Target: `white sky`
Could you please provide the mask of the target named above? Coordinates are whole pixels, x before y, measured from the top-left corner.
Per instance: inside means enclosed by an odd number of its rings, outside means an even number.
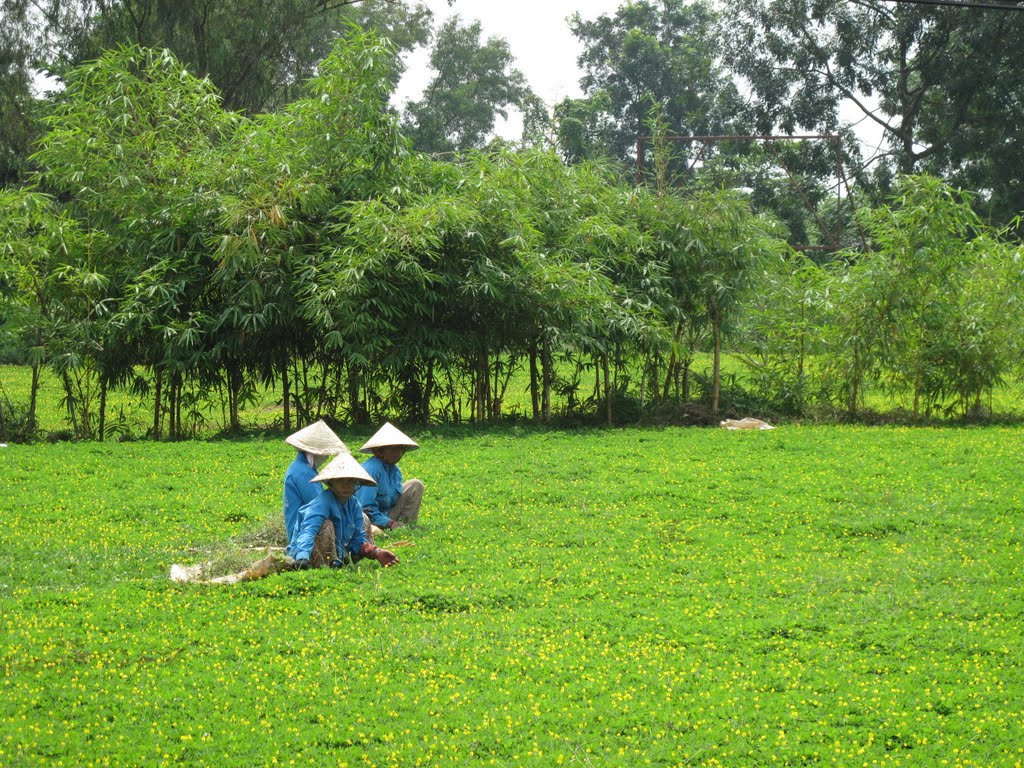
[[[581,93],[578,84],[581,75],[575,62],[583,48],[569,30],[567,18],[577,11],[587,20],[603,15],[612,15],[625,0],[456,0],[450,7],[447,0],[420,0],[435,13],[435,30],[451,16],[457,14],[464,26],[480,20],[482,43],[491,37],[500,37],[506,40],[515,59],[513,66],[522,72],[533,91],[550,107],[567,97],[579,97]],[[407,100],[419,98],[432,73],[429,69],[429,51],[421,50],[405,57],[408,69],[392,100],[396,107],[401,108]],[[496,132],[506,138],[518,141],[521,137],[521,118],[511,114],[509,122],[496,126]]]

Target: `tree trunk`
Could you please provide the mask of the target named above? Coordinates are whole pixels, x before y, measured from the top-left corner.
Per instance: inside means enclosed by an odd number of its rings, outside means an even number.
[[[310,419],[313,413],[322,414],[324,411],[324,404],[327,397],[328,381],[330,374],[330,365],[328,360],[322,358],[321,363],[321,369],[320,382],[317,387],[316,404],[315,408],[310,407]],[[310,401],[306,405],[311,406]]]
[[[105,378],[101,378],[100,387],[100,398],[99,415],[98,438],[100,442],[104,442],[105,432],[106,405],[107,401],[107,382]]]
[[[554,375],[553,375],[550,349],[549,342],[545,339],[542,344],[541,353],[542,381],[542,390],[541,407],[542,419],[546,422],[551,421],[551,391]]]
[[[915,377],[913,389],[913,413],[915,420],[919,417],[920,400],[920,396],[922,384],[922,367],[920,358],[921,354],[919,350],[915,360]]]
[[[673,381],[677,380],[676,373],[677,357],[674,349],[671,354],[666,368],[666,372],[663,389],[663,398],[667,399],[671,393]]]
[[[713,420],[717,420],[719,415],[720,383],[721,332],[720,325],[716,319],[713,323],[713,336],[714,340],[713,361],[713,382],[712,411],[711,415]]]
[[[283,418],[285,431],[289,433],[292,431],[291,426],[290,397],[290,385],[288,371],[288,367],[287,352],[283,353],[283,362],[281,367],[282,379],[282,388]]]
[[[606,422],[609,427],[613,424],[612,389],[610,374],[610,361],[609,356],[606,352],[602,357],[604,376],[604,394],[606,405]]]
[[[239,408],[239,395],[244,381],[244,377],[239,369],[233,366],[229,370],[229,415],[230,419],[229,430],[233,433],[237,433],[240,431]]]
[[[161,440],[161,409],[162,387],[162,370],[154,366],[154,410],[153,433],[154,440]]]
[[[532,418],[535,423],[540,420],[540,401],[538,359],[538,354],[537,345],[535,340],[531,340],[529,350],[530,389],[531,399]]]
[[[177,377],[177,373],[172,373],[168,385],[168,439],[173,440],[178,438],[177,409],[177,388],[176,383]]]
[[[336,413],[339,409],[340,404],[342,400],[343,386],[343,363],[340,362],[336,365],[333,386],[329,396],[329,402],[328,413]],[[346,387],[348,382],[345,382]]]
[[[434,391],[436,387],[434,362],[431,360],[427,362],[427,368],[424,385],[424,391],[422,420],[424,424],[429,424],[432,416],[431,404]]]
[[[496,355],[493,370],[494,378],[489,390],[488,396],[489,410],[489,421],[496,421],[500,418],[501,410],[501,398],[502,390],[500,384],[500,356]]]
[[[293,367],[291,380],[293,384],[293,403],[295,407],[296,420],[298,424],[305,424],[310,423],[308,403],[308,396],[309,390],[307,368],[304,360],[301,369],[299,367],[299,360],[296,358],[293,362]]]
[[[70,378],[65,370],[61,377],[66,399],[66,405],[69,417],[72,423],[73,431],[76,437],[82,437],[80,430],[75,405],[75,398]]]
[[[488,412],[489,392],[490,381],[489,374],[488,358],[485,350],[479,350],[477,356],[476,389],[475,405],[476,417],[481,424],[486,420]]]
[[[658,399],[660,392],[660,387],[659,383],[661,358],[660,352],[652,351],[649,358],[649,364],[645,367],[642,377],[642,383],[646,389],[642,389],[643,392],[649,389],[654,400]]]
[[[36,417],[40,372],[40,366],[35,363],[32,366],[32,372],[29,407],[28,418],[30,430],[34,433],[36,429]]]

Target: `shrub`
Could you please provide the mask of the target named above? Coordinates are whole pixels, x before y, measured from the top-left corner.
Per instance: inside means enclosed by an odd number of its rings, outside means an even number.
[[[28,408],[13,403],[0,388],[0,441],[20,443],[29,442],[33,439],[35,431],[30,416]]]

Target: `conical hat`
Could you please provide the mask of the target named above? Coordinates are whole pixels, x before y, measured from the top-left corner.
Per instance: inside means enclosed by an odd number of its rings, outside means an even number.
[[[375,481],[349,452],[337,455],[309,482],[325,482],[332,479],[352,479],[364,485],[376,485]]]
[[[318,455],[327,455],[350,454],[349,449],[344,443],[330,428],[322,419],[286,437],[285,442],[301,451]]]
[[[372,453],[373,449],[391,446],[400,446],[408,450],[414,450],[418,448],[418,444],[399,430],[389,422],[383,425],[359,450],[364,453]]]

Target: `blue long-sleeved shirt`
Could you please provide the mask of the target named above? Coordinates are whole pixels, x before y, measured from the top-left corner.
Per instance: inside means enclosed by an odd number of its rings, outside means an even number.
[[[298,522],[296,532],[289,547],[289,553],[296,559],[309,559],[316,535],[326,520],[334,525],[337,555],[338,559],[343,559],[347,553],[358,554],[366,540],[363,528],[363,515],[361,506],[355,496],[349,497],[342,505],[329,489],[324,489],[311,501],[298,510]]]
[[[286,538],[289,545],[295,536],[298,519],[298,509],[313,500],[322,491],[322,486],[316,483],[311,482],[317,473],[316,469],[309,465],[304,453],[300,451],[287,470],[284,478],[283,505]]]
[[[381,528],[385,527],[390,521],[389,513],[397,502],[403,487],[403,476],[397,464],[387,464],[375,456],[371,456],[362,464],[363,468],[376,482],[377,486],[361,485],[356,492],[356,497],[373,524]]]

